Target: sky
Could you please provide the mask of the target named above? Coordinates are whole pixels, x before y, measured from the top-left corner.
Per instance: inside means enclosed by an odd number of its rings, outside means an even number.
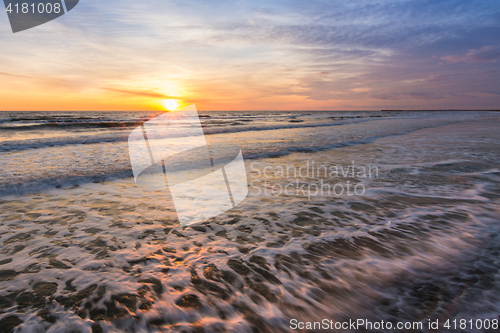
[[[500,109],[500,0],[365,0],[355,1],[333,0],[262,1],[258,0],[154,0],[142,1],[120,0],[82,0],[73,10],[58,19],[19,33],[12,33],[6,12],[0,14],[0,110],[163,110],[166,100],[176,100],[180,106],[195,104],[199,110],[368,110],[391,109]]]

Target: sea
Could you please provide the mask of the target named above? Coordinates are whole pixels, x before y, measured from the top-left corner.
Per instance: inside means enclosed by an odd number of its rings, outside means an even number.
[[[188,226],[180,225],[170,191],[144,188],[135,184],[128,147],[129,133],[164,112],[0,112],[0,332],[422,332],[497,332],[500,310],[500,112],[462,111],[198,111],[207,143],[231,143],[240,147],[245,165],[249,194],[240,204],[218,215]]]

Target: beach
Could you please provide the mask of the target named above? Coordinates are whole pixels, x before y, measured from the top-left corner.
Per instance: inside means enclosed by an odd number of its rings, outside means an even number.
[[[200,111],[201,122],[208,143],[228,142],[241,146],[247,173],[249,194],[243,202],[224,213],[200,223],[180,227],[169,191],[144,189],[134,184],[127,147],[129,133],[159,112],[2,112],[0,125],[0,327],[7,332],[165,332],[250,332],[341,331],[334,324],[360,320],[396,324],[423,322],[423,331],[428,331],[427,322],[439,320],[441,331],[458,331],[441,326],[449,319],[498,320],[500,314],[499,243],[500,220],[500,112],[329,112],[298,111],[248,112]],[[300,328],[298,323],[326,321],[328,328]],[[370,331],[368,327],[349,327],[343,331]]]

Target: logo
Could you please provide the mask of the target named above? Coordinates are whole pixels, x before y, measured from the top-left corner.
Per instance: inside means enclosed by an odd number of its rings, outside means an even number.
[[[63,15],[73,9],[78,4],[79,0],[4,0],[4,2],[13,33],[19,32],[25,30],[35,27],[53,20]]]
[[[129,154],[135,182],[137,185],[153,190],[169,190],[172,197],[181,226],[200,222],[223,213],[234,207],[246,198],[248,191],[248,186],[244,161],[241,150],[238,146],[225,143],[219,144],[207,143],[195,105],[191,105],[177,111],[167,112],[148,121],[132,131],[128,139]]]

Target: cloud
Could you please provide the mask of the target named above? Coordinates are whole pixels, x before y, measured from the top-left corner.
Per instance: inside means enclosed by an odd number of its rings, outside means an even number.
[[[412,91],[410,92],[404,92],[403,94],[417,99],[428,100],[433,100],[442,99],[444,96],[444,94],[440,92],[432,91]]]
[[[165,94],[160,93],[151,91],[144,91],[128,90],[124,89],[108,88],[102,88],[100,89],[104,90],[121,93],[123,94],[140,96],[167,99],[173,98],[174,100],[176,97],[169,96]]]
[[[375,94],[371,94],[371,98],[372,97],[376,99],[388,101],[393,101],[401,99],[398,93],[377,93]]]
[[[27,78],[31,78],[33,77],[27,76],[14,74],[2,72],[0,72],[0,75],[10,76],[12,77]]]
[[[476,63],[494,63],[500,61],[500,45],[498,46],[485,46],[478,50],[476,49],[472,49],[467,53],[463,56],[453,55],[448,55],[441,58],[442,59],[451,62],[455,63],[459,62]]]
[[[438,100],[444,98],[445,94],[440,92],[430,91],[407,91],[405,92],[387,92],[371,94],[370,96],[376,99],[390,101],[403,100],[407,99],[408,96],[414,99],[427,101],[434,100]]]

